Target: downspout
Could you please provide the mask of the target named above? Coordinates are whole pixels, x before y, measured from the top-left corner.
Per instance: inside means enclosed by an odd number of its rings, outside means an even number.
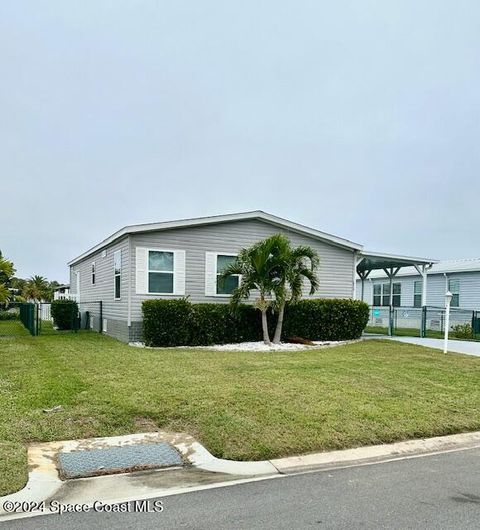
[[[129,235],[127,236],[128,246],[128,285],[127,308],[127,325],[129,329],[129,334],[130,336],[131,318],[131,289],[132,277],[131,279],[132,271],[132,265],[131,242],[131,236]]]

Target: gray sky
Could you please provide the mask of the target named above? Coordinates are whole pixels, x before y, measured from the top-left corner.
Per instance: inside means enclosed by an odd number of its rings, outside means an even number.
[[[49,279],[67,280],[66,262],[124,225],[255,209],[261,209],[363,244],[368,249],[438,258],[478,256],[480,178],[480,4],[478,0],[252,1],[101,1],[65,2],[16,0],[0,4],[0,150],[1,172],[0,249],[15,262],[19,275],[45,274]]]

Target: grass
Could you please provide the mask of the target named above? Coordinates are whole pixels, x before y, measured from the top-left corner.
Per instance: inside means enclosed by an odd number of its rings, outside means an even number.
[[[142,432],[154,428],[192,433],[218,457],[237,459],[260,459],[480,429],[480,358],[446,354],[407,344],[375,340],[322,350],[267,353],[242,353],[187,349],[154,350],[133,348],[93,332],[80,332],[34,337],[0,338],[0,495],[19,489],[25,484],[27,475],[25,446],[30,442]],[[62,412],[47,414],[41,410],[62,404]]]

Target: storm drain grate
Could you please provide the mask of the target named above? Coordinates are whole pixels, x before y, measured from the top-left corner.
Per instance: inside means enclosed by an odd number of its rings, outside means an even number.
[[[110,474],[139,470],[178,466],[183,464],[182,459],[178,452],[166,442],[151,444],[143,444],[88,450],[58,453],[59,472],[62,478],[68,479]]]

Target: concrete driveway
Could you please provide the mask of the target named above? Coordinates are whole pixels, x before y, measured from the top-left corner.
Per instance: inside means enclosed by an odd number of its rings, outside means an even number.
[[[377,336],[374,338],[379,338],[393,340],[406,343],[414,344],[431,348],[443,350],[443,339],[412,337],[396,336],[392,337],[382,336]],[[449,340],[448,345],[448,352],[454,352],[477,356],[480,356],[480,342],[467,341],[453,340]]]

